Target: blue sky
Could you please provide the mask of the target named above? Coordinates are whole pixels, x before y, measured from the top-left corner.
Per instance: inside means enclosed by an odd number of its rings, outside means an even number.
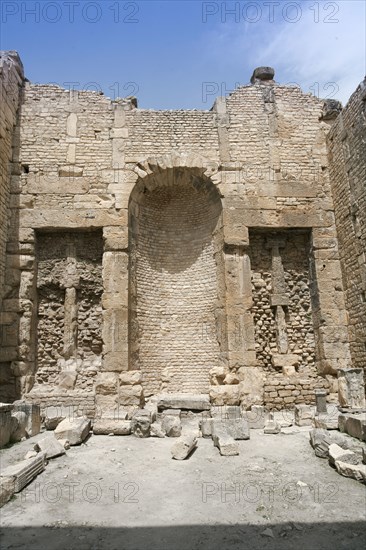
[[[64,87],[100,89],[111,98],[136,95],[141,108],[164,109],[209,109],[218,95],[228,94],[239,84],[247,84],[254,68],[263,64],[275,67],[277,82],[299,84],[304,91],[323,97],[333,97],[345,103],[365,74],[365,1],[359,0],[315,1],[302,0],[203,2],[196,0],[175,1],[75,0],[1,0],[1,26],[0,49],[17,49],[23,61],[27,78],[36,83],[55,83]]]

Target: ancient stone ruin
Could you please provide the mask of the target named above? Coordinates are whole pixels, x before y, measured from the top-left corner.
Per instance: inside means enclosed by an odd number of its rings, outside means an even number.
[[[1,111],[0,250],[0,402],[22,401],[41,408],[72,406],[76,414],[91,419],[110,418],[121,408],[132,413],[163,394],[204,398],[212,406],[240,406],[243,412],[260,405],[271,411],[315,403],[315,392],[350,410],[365,408],[363,379],[366,360],[366,204],[364,139],[366,104],[366,82],[361,83],[344,109],[336,101],[319,99],[297,88],[276,83],[273,70],[265,67],[255,70],[250,84],[239,87],[229,97],[218,97],[210,110],[153,111],[138,108],[136,98],[112,99],[91,91],[66,90],[54,85],[34,85],[26,79],[17,52],[0,52]]]

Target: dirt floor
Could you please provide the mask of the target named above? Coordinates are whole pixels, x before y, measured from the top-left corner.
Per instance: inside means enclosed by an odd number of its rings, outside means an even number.
[[[240,456],[222,457],[209,439],[199,439],[196,451],[185,461],[172,461],[170,451],[175,439],[139,439],[133,436],[91,436],[86,443],[68,450],[65,456],[51,460],[43,473],[1,509],[1,549],[68,550],[214,550],[299,549],[303,550],[340,549],[358,550],[366,548],[366,486],[354,480],[342,477],[325,460],[316,457],[309,443],[308,428],[288,427],[280,435],[265,435],[262,430],[251,430],[250,441],[240,441]],[[25,454],[42,435],[0,451],[1,467],[23,458]]]

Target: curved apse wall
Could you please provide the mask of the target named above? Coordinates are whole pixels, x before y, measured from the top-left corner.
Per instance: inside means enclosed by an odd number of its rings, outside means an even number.
[[[129,369],[141,369],[145,396],[149,396],[160,391],[207,393],[209,386],[209,369],[219,364],[220,349],[217,331],[217,320],[220,301],[218,294],[221,251],[222,247],[221,214],[222,208],[219,194],[210,180],[194,169],[175,169],[162,171],[158,176],[151,175],[137,183],[132,193],[130,203],[130,287],[130,332],[129,337],[130,359]]]

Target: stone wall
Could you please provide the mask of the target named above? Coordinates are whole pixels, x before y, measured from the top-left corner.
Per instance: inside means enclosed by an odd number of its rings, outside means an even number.
[[[22,64],[16,52],[6,52],[0,51],[0,58],[0,308],[0,401],[13,401],[17,395],[17,390],[14,375],[11,369],[11,361],[14,357],[12,347],[17,345],[18,317],[14,309],[4,307],[3,300],[12,299],[12,272],[11,259],[6,257],[6,253],[17,252],[17,248],[12,248],[10,242],[11,238],[17,231],[17,213],[12,208],[10,194],[16,185],[16,181],[19,168],[17,162],[19,151],[19,141],[17,125],[24,77]]]
[[[241,403],[246,408],[254,403],[263,404],[267,378],[291,376],[332,384],[339,369],[351,365],[348,331],[325,138],[334,123],[329,104],[293,87],[278,85],[268,73],[265,78],[256,77],[226,98],[218,98],[210,111],[155,111],[138,109],[135,98],[111,100],[98,93],[67,91],[56,86],[25,84],[19,115],[19,158],[13,159],[13,175],[9,203],[14,221],[7,243],[5,299],[2,304],[1,319],[8,322],[6,346],[1,349],[0,360],[15,377],[19,393],[44,405],[49,401],[92,401],[97,409],[141,405],[145,397],[158,391],[210,392],[213,403]],[[284,400],[278,392],[275,407],[292,403]]]
[[[347,308],[349,315],[349,331],[353,366],[360,368],[365,368],[366,362],[366,183],[366,161],[365,142],[366,120],[366,80],[364,80],[351,97],[348,103],[336,120],[328,138],[331,183],[334,203],[341,261]]]

